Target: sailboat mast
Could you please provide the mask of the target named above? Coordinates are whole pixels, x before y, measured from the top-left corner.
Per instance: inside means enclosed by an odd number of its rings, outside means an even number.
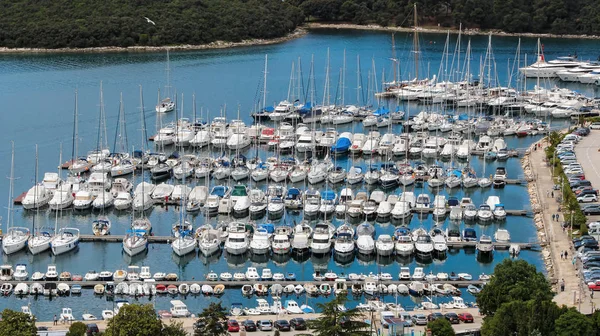
[[[341,103],[343,107],[345,104],[345,89],[346,69],[346,49],[344,49],[343,54],[343,66],[342,75],[341,94]]]
[[[75,93],[75,103],[74,120],[73,141],[73,143],[72,164],[77,159],[78,155],[78,91],[76,88]],[[37,182],[37,174],[36,176],[36,184]],[[37,144],[36,146],[36,151],[37,149]]]
[[[419,71],[418,64],[419,58],[418,60],[419,48],[418,42],[417,21],[417,5],[415,2],[414,7],[414,30],[413,37],[414,41],[412,42],[414,43],[415,73],[416,78],[418,81],[419,75]]]
[[[167,80],[166,91],[167,97],[170,97],[170,90],[171,86],[170,79],[170,57],[169,50],[168,47],[166,51],[167,53],[167,62],[165,72],[166,70]]]
[[[263,76],[263,112],[266,107],[267,87],[267,72],[268,60],[268,56],[266,53],[265,58],[265,63]]]
[[[361,105],[360,92],[361,94],[361,82],[360,63],[360,55],[357,55],[357,85],[356,89],[357,99],[357,107],[360,107]]]

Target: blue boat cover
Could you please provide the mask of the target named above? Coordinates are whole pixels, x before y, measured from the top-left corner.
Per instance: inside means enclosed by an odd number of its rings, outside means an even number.
[[[332,191],[330,190],[325,191],[321,192],[321,198],[325,200],[331,200],[335,199],[335,193]]]
[[[343,137],[338,139],[335,145],[332,145],[331,150],[332,151],[336,152],[341,151],[347,151],[351,145],[351,143],[350,139]]]
[[[267,231],[270,234],[274,233],[275,225],[271,223],[263,223],[258,225],[258,229],[263,229]]]
[[[379,107],[373,114],[373,115],[378,116],[383,116],[389,114],[390,110],[385,107]]]
[[[212,195],[217,195],[215,196],[223,197],[225,194],[227,190],[227,187],[223,186],[215,186],[212,191],[211,194]]]

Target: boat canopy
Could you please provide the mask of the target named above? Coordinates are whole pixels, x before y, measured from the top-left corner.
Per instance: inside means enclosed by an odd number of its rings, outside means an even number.
[[[300,195],[300,190],[297,188],[292,188],[288,189],[286,198],[289,199],[293,199],[298,198],[296,197]]]
[[[373,114],[373,115],[378,116],[384,116],[390,113],[389,109],[388,109],[385,107],[379,107]]]
[[[224,197],[228,189],[226,186],[214,186],[212,190],[211,195],[219,196],[220,197]]]
[[[334,200],[336,195],[335,194],[333,191],[329,190],[321,192],[321,198],[325,200]]]
[[[274,233],[275,229],[275,228],[274,224],[270,223],[263,223],[258,225],[258,229],[263,229],[267,231],[267,233],[272,234]]]
[[[247,196],[247,190],[245,185],[236,185],[233,190],[231,196]]]

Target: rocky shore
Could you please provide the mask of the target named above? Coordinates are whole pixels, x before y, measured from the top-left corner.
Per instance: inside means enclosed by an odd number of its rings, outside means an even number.
[[[534,147],[545,141],[545,138],[530,146],[521,160],[521,164],[523,169],[525,178],[528,182],[527,186],[531,207],[534,214],[533,218],[537,233],[539,243],[542,248],[542,256],[548,275],[552,278],[555,276],[554,271],[554,265],[552,252],[548,243],[548,232],[544,220],[544,208],[539,193],[538,183],[532,165],[531,153],[534,151]],[[542,147],[537,150],[543,151]]]
[[[341,29],[364,30],[376,31],[399,32],[412,32],[414,28],[408,27],[385,27],[377,25],[362,25],[343,23],[308,23],[304,26],[309,29]],[[491,34],[495,36],[507,36],[551,38],[596,39],[600,39],[600,36],[596,35],[564,35],[546,34],[524,33],[509,33],[498,30],[463,29],[462,34],[465,35],[487,35]],[[419,27],[418,29],[419,33],[446,33],[449,31],[453,33],[458,33],[458,29],[454,28],[434,27]]]
[[[62,53],[110,53],[114,52],[118,53],[127,52],[161,52],[166,50],[187,51],[231,48],[267,45],[282,43],[303,36],[307,33],[306,29],[298,28],[293,32],[283,37],[272,39],[256,39],[246,40],[239,42],[234,42],[216,41],[208,44],[198,45],[181,45],[159,46],[144,46],[120,47],[113,47],[71,48],[47,49],[41,48],[0,48],[0,54],[39,54]]]

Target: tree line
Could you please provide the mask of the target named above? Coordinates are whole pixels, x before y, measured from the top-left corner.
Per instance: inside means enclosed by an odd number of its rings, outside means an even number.
[[[108,0],[101,1],[95,0],[55,0],[51,1],[33,0],[0,1],[0,47],[17,48],[21,47],[36,48],[78,48],[112,46],[125,47],[136,45],[147,46],[158,46],[184,44],[205,44],[216,41],[227,41],[236,42],[248,39],[259,38],[270,39],[284,36],[295,29],[303,20],[303,15],[300,9],[280,0]],[[154,24],[143,18],[148,17]]]
[[[512,33],[594,34],[600,34],[600,9],[595,0],[534,0],[530,1],[514,0],[350,0],[290,0],[295,5],[302,9],[305,16],[312,19],[330,21],[344,21],[360,24],[374,23],[384,26],[413,26],[413,3],[417,3],[419,25],[430,25],[446,27],[458,27],[461,22],[464,28],[496,29]]]
[[[37,0],[0,1],[0,47],[57,48],[78,48],[112,46],[124,47],[133,46],[159,46],[183,44],[205,44],[216,41],[228,41],[235,42],[256,38],[269,39],[285,36],[306,20],[314,20],[409,27],[413,25],[413,0],[145,0],[107,1],[89,0],[72,1],[68,0],[41,1]],[[600,7],[592,0],[539,0],[527,1],[505,0],[418,0],[418,25],[431,25],[445,27],[458,27],[460,23],[465,28],[497,29],[512,33],[600,34]],[[143,18],[148,17],[153,23]]]

